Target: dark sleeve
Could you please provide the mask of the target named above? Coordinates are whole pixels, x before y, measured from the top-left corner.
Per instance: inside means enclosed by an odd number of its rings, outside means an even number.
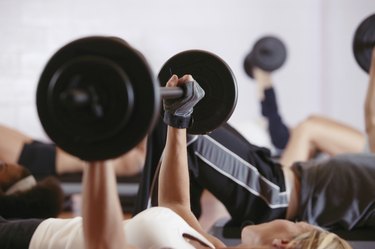
[[[271,139],[272,144],[278,149],[283,150],[286,146],[288,142],[289,138],[289,128],[286,126],[278,112],[278,109],[276,95],[273,88],[265,89],[265,97],[263,101],[261,101],[261,110],[262,114],[268,121],[268,128]]]
[[[28,249],[32,237],[39,224],[44,220],[38,219],[12,220],[6,220],[0,216],[0,244],[2,249]]]

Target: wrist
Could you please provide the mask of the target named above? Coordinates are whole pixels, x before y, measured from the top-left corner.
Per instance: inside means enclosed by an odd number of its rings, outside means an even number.
[[[173,114],[172,114],[169,112],[164,112],[164,117],[163,119],[164,123],[175,128],[183,129],[186,128],[190,127],[192,122],[192,117],[191,115],[185,116],[181,116]]]

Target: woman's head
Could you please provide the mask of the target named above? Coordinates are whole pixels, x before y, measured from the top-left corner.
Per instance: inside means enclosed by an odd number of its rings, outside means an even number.
[[[351,248],[346,242],[336,235],[328,232],[320,228],[304,222],[297,222],[297,223],[286,220],[275,220],[270,222],[254,225],[246,226],[242,231],[242,239],[243,245],[248,245],[254,248],[258,247],[267,248],[280,248],[313,249],[324,249],[335,248],[344,249]]]
[[[312,231],[304,233],[298,236],[288,243],[286,247],[281,247],[279,248],[302,249],[352,249],[348,242],[347,242],[335,234],[327,231],[317,230],[317,229]]]

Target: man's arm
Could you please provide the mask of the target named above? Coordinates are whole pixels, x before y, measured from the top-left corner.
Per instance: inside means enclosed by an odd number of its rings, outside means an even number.
[[[147,137],[145,137],[139,144],[126,153],[116,158],[107,161],[105,165],[113,167],[117,176],[132,176],[142,171],[145,161],[146,152],[147,144]],[[57,174],[64,174],[69,173],[82,172],[85,164],[85,162],[74,156],[62,150],[61,148],[57,147],[56,162],[56,168]],[[1,141],[0,143],[0,155],[1,153]],[[1,132],[1,126],[0,128],[0,134]],[[1,160],[1,154],[0,157]]]
[[[84,166],[83,189],[83,228],[85,244],[85,248],[90,249],[102,248],[111,249],[127,249],[126,245],[125,236],[123,228],[123,215],[117,191],[115,175],[113,167],[110,167],[103,162],[93,162]]]
[[[365,126],[371,152],[375,153],[375,46],[372,51],[371,61],[369,75],[369,82],[365,103]]]

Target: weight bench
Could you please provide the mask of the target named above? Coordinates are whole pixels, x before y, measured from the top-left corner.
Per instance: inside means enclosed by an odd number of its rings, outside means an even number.
[[[134,207],[137,194],[139,186],[139,182],[141,178],[141,173],[133,176],[125,177],[117,177],[117,186],[121,204],[122,208],[124,212],[133,212]],[[72,211],[73,202],[72,197],[75,194],[80,194],[82,190],[82,173],[76,173],[72,174],[65,174],[58,177],[60,181],[65,197],[64,210],[68,211]]]
[[[333,230],[332,232],[337,234],[342,238],[348,241],[353,248],[354,249],[366,249],[375,248],[375,228],[368,228],[364,229],[357,229],[352,231],[340,230]],[[232,227],[226,226],[228,219],[224,218],[219,220],[209,229],[209,233],[217,237],[224,242],[227,246],[234,246],[239,244],[241,240],[240,238],[241,234],[241,229],[238,227]]]

